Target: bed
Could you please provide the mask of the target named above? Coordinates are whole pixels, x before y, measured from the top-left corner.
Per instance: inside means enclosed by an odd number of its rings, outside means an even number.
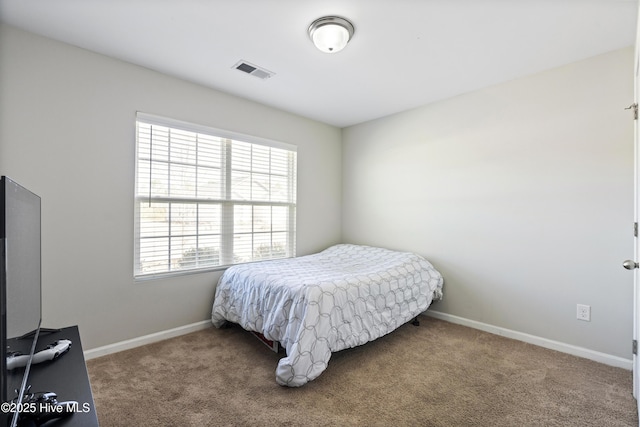
[[[238,324],[246,330],[260,333],[268,340],[280,342],[287,354],[280,360],[276,369],[276,380],[279,385],[294,387],[301,386],[318,377],[327,367],[332,353],[364,344],[389,333],[415,318],[427,309],[433,301],[442,298],[443,277],[424,257],[411,253],[360,245],[338,244],[316,254],[293,258],[236,265],[228,268],[219,280],[212,309],[212,324],[219,328],[230,322]]]

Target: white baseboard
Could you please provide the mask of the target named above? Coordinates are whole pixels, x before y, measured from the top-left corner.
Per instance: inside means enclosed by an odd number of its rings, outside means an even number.
[[[633,360],[623,358],[552,340],[484,323],[441,312],[431,310],[427,310],[424,314],[436,318],[487,332],[554,350],[591,360],[612,366],[632,370]]]
[[[210,319],[203,321],[147,335],[104,346],[88,350],[83,353],[86,360],[95,358],[149,344],[171,338],[200,330],[206,329],[213,326]]]
[[[552,340],[468,319],[453,315],[432,310],[428,310],[424,314],[436,318],[498,335],[584,358],[612,366],[632,370],[632,360],[623,358]],[[210,319],[203,321],[135,338],[85,351],[84,356],[86,360],[130,349],[163,340],[212,327]]]

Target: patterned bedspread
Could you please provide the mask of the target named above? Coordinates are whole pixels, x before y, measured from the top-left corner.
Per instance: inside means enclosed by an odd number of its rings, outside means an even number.
[[[316,254],[295,258],[238,265],[228,268],[218,282],[212,312],[212,323],[218,328],[228,321],[239,324],[245,329],[262,333],[267,339],[280,342],[288,355],[280,360],[276,370],[276,382],[288,386],[301,386],[319,376],[326,368],[333,352],[361,345],[389,333],[426,310],[433,300],[442,297],[443,277],[425,258],[415,254],[359,245],[339,244]]]

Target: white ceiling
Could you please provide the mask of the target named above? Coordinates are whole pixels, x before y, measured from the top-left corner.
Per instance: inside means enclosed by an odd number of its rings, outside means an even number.
[[[222,0],[0,0],[0,20],[13,26],[310,118],[343,127],[380,117],[631,45],[635,39],[638,0]],[[309,23],[324,15],[339,15],[351,20],[355,27],[355,36],[344,50],[335,54],[323,54],[313,46],[307,34]],[[232,68],[240,60],[244,60],[276,73],[271,79],[262,80]]]

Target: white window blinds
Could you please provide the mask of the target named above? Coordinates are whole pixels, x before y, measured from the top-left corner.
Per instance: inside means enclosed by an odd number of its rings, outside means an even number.
[[[138,113],[136,123],[137,156],[135,194],[135,277],[142,278],[171,273],[213,268],[246,262],[295,256],[296,176],[296,152],[293,146]]]

